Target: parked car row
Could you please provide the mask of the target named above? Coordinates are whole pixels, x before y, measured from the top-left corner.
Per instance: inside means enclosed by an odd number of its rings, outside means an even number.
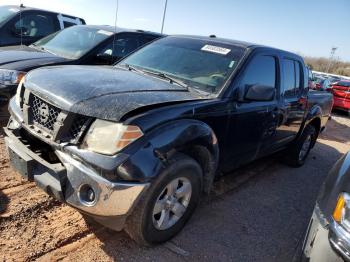
[[[74,26],[52,34],[28,46],[13,46],[0,48],[0,116],[4,116],[8,115],[7,107],[10,98],[15,94],[17,86],[22,78],[31,70],[37,68],[45,66],[64,65],[111,65],[135,50],[149,42],[161,37],[161,34],[142,31],[143,30],[116,29],[110,26],[100,26],[81,25]]]
[[[137,243],[150,245],[168,240],[179,232],[193,213],[203,193],[209,193],[214,178],[264,156],[279,152],[287,164],[296,167],[302,166],[329,118],[333,102],[332,94],[324,92],[309,92],[309,74],[302,58],[296,54],[264,46],[211,36],[163,36],[155,33],[123,30],[116,32],[109,27],[87,26],[75,26],[49,36],[22,50],[0,51],[0,60],[7,55],[6,70],[16,70],[11,73],[5,72],[1,78],[10,85],[19,84],[15,96],[10,100],[9,109],[11,117],[5,130],[5,140],[13,167],[27,179],[34,182],[47,193],[114,230],[125,230]],[[99,66],[119,60],[114,66]]]
[[[348,80],[343,80],[333,84],[331,88],[331,92],[333,93],[334,100],[334,104],[333,108],[345,111],[346,112],[350,115],[350,81]]]
[[[342,80],[334,82],[333,83],[327,78],[317,77],[317,76],[313,78],[313,81],[314,85],[309,83],[309,87],[311,84],[314,90],[322,91],[326,91],[332,93],[334,102],[333,105],[333,109],[341,110],[347,112],[350,116],[350,80]]]

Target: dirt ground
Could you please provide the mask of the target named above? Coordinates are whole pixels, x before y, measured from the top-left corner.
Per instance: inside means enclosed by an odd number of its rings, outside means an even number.
[[[233,175],[224,177],[215,183],[213,193],[203,201],[188,224],[180,234],[168,243],[151,248],[140,248],[123,232],[116,232],[106,229],[91,221],[86,222],[78,212],[48,196],[32,183],[26,181],[10,167],[2,132],[0,139],[0,261],[141,261],[286,261],[290,261],[302,236],[312,211],[319,187],[327,173],[338,158],[350,149],[350,118],[343,114],[336,114],[330,122],[309,157],[305,166],[298,169],[287,167],[274,158],[262,159],[249,166],[237,170]]]

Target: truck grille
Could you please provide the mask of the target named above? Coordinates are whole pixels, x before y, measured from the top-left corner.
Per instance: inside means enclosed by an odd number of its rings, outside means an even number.
[[[65,137],[64,141],[70,141],[72,142],[77,141],[84,132],[88,126],[90,122],[90,118],[88,117],[82,116],[80,115],[75,117],[73,122],[68,132],[68,136],[66,137]]]
[[[58,142],[66,142],[77,143],[91,122],[93,118],[85,116],[64,111],[51,104],[40,98],[32,93],[30,93],[29,100],[27,101],[28,109],[28,119],[27,123],[30,125],[34,125],[44,132],[39,133],[43,135],[47,138],[49,137],[54,140]]]
[[[31,108],[32,116],[34,123],[35,123],[51,131],[54,131],[54,125],[57,120],[59,114],[60,114],[61,110],[47,103],[41,99],[34,95],[32,97],[30,108]]]

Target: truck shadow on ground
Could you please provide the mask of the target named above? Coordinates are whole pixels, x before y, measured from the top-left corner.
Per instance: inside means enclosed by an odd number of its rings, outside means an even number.
[[[0,215],[6,212],[8,204],[9,204],[9,199],[0,189]],[[1,217],[0,220],[1,222]]]
[[[119,259],[124,256],[129,259],[141,260],[145,255],[151,259],[159,259],[159,250],[166,248],[169,256],[175,258],[210,260],[224,258],[231,260],[242,261],[249,257],[253,261],[290,261],[294,255],[297,247],[303,235],[314,206],[318,191],[325,177],[335,162],[342,155],[337,149],[318,142],[310,155],[305,166],[297,169],[288,167],[280,163],[277,157],[270,157],[257,160],[252,164],[239,169],[229,175],[224,176],[215,182],[212,193],[204,199],[192,218],[179,235],[171,241],[177,248],[168,249],[167,244],[156,246],[152,248],[140,248],[123,232],[115,232],[111,230],[93,230],[99,240],[103,243],[101,247],[108,256],[114,259]],[[100,228],[97,224],[92,228]]]
[[[6,195],[6,194],[1,191],[1,188],[0,190],[0,215],[6,212],[8,204],[9,204],[9,199]],[[0,117],[0,136],[4,136],[5,135],[4,131],[2,127],[6,126],[6,120],[2,120]],[[0,220],[1,222],[1,218]]]

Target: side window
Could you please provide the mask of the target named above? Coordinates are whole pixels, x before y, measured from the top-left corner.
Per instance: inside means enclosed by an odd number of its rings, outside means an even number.
[[[140,44],[143,45],[144,45],[158,38],[158,36],[150,35],[141,35],[140,38]]]
[[[274,57],[270,56],[259,55],[254,58],[250,63],[247,69],[241,82],[241,87],[242,85],[246,91],[250,86],[258,85],[265,86],[271,86],[276,87],[276,60]]]
[[[293,97],[295,96],[296,88],[296,81],[295,64],[293,60],[287,59],[283,59],[283,63],[284,71],[283,76],[284,74],[284,95],[286,98]]]
[[[83,21],[78,18],[65,16],[61,14],[59,14],[58,13],[57,18],[59,22],[60,28],[61,29],[69,27],[76,25],[80,25],[84,23]]]
[[[69,22],[65,21],[63,21],[64,28],[66,28],[76,25],[76,23]]]
[[[15,24],[15,31],[20,37],[21,33],[23,36],[34,37],[43,37],[48,35],[56,31],[55,24],[53,17],[49,15],[43,14],[23,14],[21,18]]]
[[[131,34],[120,34],[122,35],[117,35],[116,34],[114,42],[113,40],[98,52],[98,56],[99,55],[111,56],[116,59],[121,59],[135,50],[140,46],[137,35]]]
[[[299,89],[301,88],[301,77],[300,79],[301,74],[301,70],[300,63],[296,61],[294,61],[295,69],[296,84],[296,88]]]
[[[298,96],[302,93],[302,88],[304,88],[304,79],[302,79],[303,74],[302,73],[301,69],[302,69],[300,62],[299,62],[295,60],[287,59],[283,59],[284,73],[284,97],[289,98],[293,97]]]

